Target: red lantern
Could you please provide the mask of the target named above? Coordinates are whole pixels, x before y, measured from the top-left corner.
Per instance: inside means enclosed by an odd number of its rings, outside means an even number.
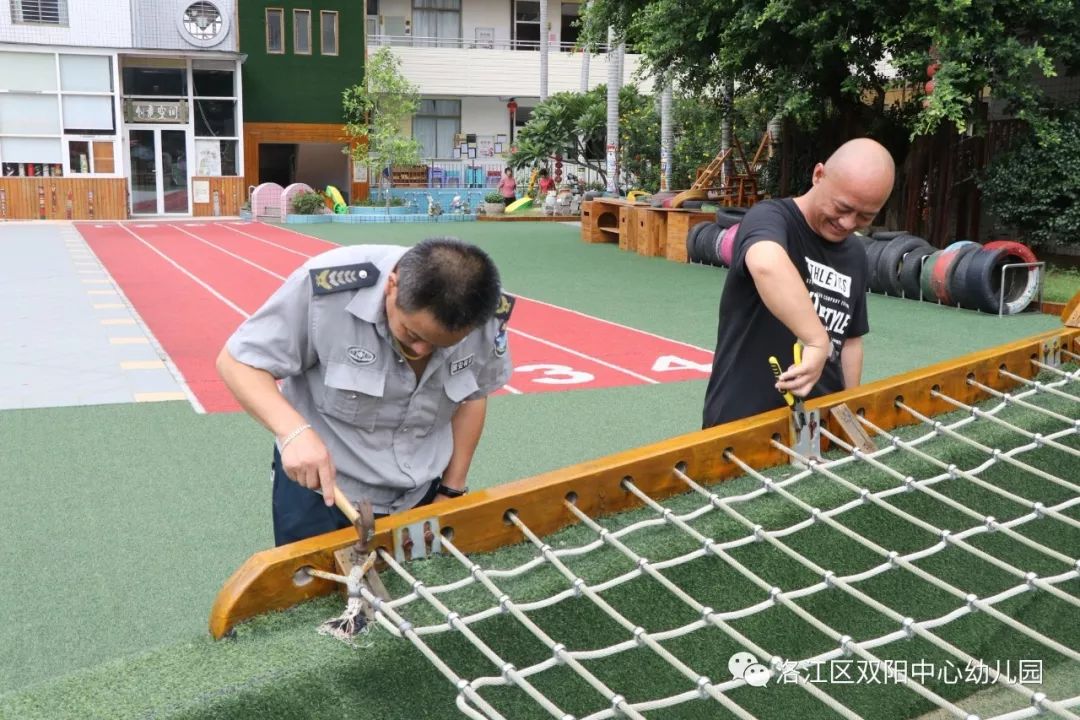
[[[511,113],[515,113],[519,105],[514,100],[510,100],[507,104],[508,111]]]
[[[924,86],[925,94],[929,95],[933,93],[935,86],[935,81],[931,79],[926,82]]]
[[[932,79],[940,68],[941,64],[936,62],[927,66],[926,72],[928,77]]]

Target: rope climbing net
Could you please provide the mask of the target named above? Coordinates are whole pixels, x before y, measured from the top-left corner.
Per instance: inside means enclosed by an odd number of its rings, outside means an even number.
[[[963,414],[935,420],[897,398],[896,406],[917,424],[891,433],[862,416],[859,420],[880,448],[868,454],[822,428],[833,449],[824,460],[803,456],[774,437],[770,443],[796,463],[778,471],[760,472],[729,450],[724,457],[743,471],[741,480],[709,488],[677,467],[671,471],[688,489],[678,503],[653,501],[628,476],[622,486],[645,506],[603,526],[575,505],[572,493],[564,503],[590,539],[556,548],[532,531],[516,510],[505,515],[533,548],[533,558],[508,568],[484,568],[443,537],[440,545],[465,573],[454,582],[428,585],[420,579],[423,563],[401,563],[385,550],[379,553],[405,594],[387,602],[362,589],[382,628],[411,642],[457,690],[456,706],[466,717],[490,720],[528,716],[562,718],[667,717],[698,704],[696,717],[782,717],[767,692],[782,686],[794,708],[812,705],[824,715],[848,718],[896,716],[866,703],[874,684],[877,701],[918,708],[929,717],[1014,719],[1040,716],[1079,718],[1080,660],[1075,633],[1059,632],[1053,618],[1080,618],[1080,371],[1068,371],[1034,361],[1043,373],[1034,381],[1000,370],[1019,386],[1010,394],[967,380],[992,398],[981,406],[968,405],[935,388],[934,396]],[[974,637],[1028,657],[986,658]],[[1043,670],[1072,668],[1063,689],[1044,682]],[[459,653],[446,651],[448,639],[469,646],[472,660],[455,664]],[[514,590],[524,578],[540,573],[542,592]],[[577,623],[543,622],[552,617],[587,618]],[[558,683],[571,681],[577,689],[571,700]],[[651,688],[647,680],[664,675],[668,681]]]

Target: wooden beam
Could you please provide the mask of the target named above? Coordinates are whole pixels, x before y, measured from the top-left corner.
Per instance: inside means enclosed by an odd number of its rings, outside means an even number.
[[[752,467],[761,469],[787,462],[787,457],[768,443],[771,437],[787,437],[789,411],[782,408],[742,420],[677,437],[475,493],[453,501],[415,509],[379,520],[370,547],[394,548],[393,529],[428,520],[436,522],[443,533],[452,532],[455,545],[467,552],[487,551],[524,540],[518,530],[503,519],[510,509],[540,535],[549,534],[576,521],[562,503],[572,492],[580,509],[594,517],[634,508],[641,503],[620,485],[626,477],[655,499],[687,491],[672,471],[676,466],[699,481],[713,483],[739,475],[738,467],[723,458],[726,448]],[[1030,359],[1038,357],[1045,343],[1055,341],[1080,353],[1080,330],[1061,328],[808,402],[807,409],[819,409],[834,433],[841,431],[828,416],[828,409],[843,402],[885,429],[917,422],[895,405],[898,397],[922,413],[931,415],[955,409],[929,392],[934,387],[965,403],[975,403],[988,397],[966,382],[969,376],[995,389],[1006,390],[1014,384],[997,371],[1002,367],[1025,378],[1038,374]],[[334,552],[356,542],[355,530],[350,528],[253,554],[224,585],[213,604],[209,627],[215,639],[224,636],[240,621],[271,610],[281,610],[336,589],[335,583],[307,578],[302,568],[334,569]]]

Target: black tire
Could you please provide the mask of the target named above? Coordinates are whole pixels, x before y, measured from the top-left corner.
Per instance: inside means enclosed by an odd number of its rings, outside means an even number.
[[[905,230],[896,230],[894,231],[879,231],[872,234],[872,236],[875,240],[888,241],[900,236],[910,234]]]
[[[917,247],[906,254],[903,259],[899,277],[901,288],[905,297],[909,299],[918,300],[921,292],[920,277],[922,262],[922,258],[928,256],[934,252],[934,248],[928,244],[924,246]]]
[[[963,307],[971,307],[970,300],[965,299],[965,295],[971,295],[966,285],[966,271],[973,257],[982,249],[977,243],[960,247],[956,251],[956,258],[946,271],[945,286],[951,304]]]
[[[689,262],[696,263],[701,262],[698,256],[696,239],[698,234],[704,226],[704,223],[697,223],[689,231],[687,235],[686,244],[687,254]]]
[[[871,268],[871,274],[877,273],[876,283],[884,293],[895,296],[901,296],[903,292],[900,277],[904,256],[917,248],[930,246],[924,239],[910,235],[900,235],[884,243],[885,247],[880,251],[876,266]]]
[[[698,241],[702,256],[708,264],[716,266],[722,266],[717,250],[717,246],[723,230],[717,223],[708,223],[698,236]]]
[[[876,241],[874,238],[870,236],[856,232],[852,234],[856,237],[856,238],[863,246],[864,250],[868,248],[872,244]]]
[[[876,271],[880,255],[888,242],[876,241],[867,248],[867,254],[869,273],[869,284],[871,292],[880,293],[884,292],[881,286],[877,284],[878,273]]]
[[[735,225],[741,223],[747,212],[747,208],[733,207],[720,207],[716,213],[716,221],[722,230]]]
[[[707,201],[699,200],[687,200],[682,203],[681,208],[685,210],[700,210],[701,206]]]
[[[963,306],[989,313],[997,314],[999,310],[1001,283],[1001,274],[998,270],[999,266],[1006,261],[1007,251],[1000,249],[981,249],[968,257],[962,278],[958,268],[955,282]]]

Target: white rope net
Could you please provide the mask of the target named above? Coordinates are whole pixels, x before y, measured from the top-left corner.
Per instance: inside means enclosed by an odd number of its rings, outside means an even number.
[[[557,533],[547,544],[512,511],[506,517],[527,539],[532,558],[505,568],[483,568],[443,538],[448,557],[404,566],[384,551],[381,558],[406,587],[404,595],[386,603],[363,589],[382,628],[411,642],[457,690],[456,706],[467,718],[760,717],[866,717],[985,718],[1080,717],[1080,632],[1061,632],[1080,623],[1080,374],[1040,364],[1044,379],[1030,380],[1001,371],[1020,385],[1011,395],[969,380],[993,399],[975,408],[934,390],[935,395],[965,415],[942,422],[896,401],[919,425],[891,433],[860,417],[882,450],[864,454],[825,430],[823,434],[843,450],[821,461],[803,457],[775,439],[771,444],[804,464],[762,474],[729,452],[725,458],[742,469],[745,477],[709,489],[674,467],[689,493],[660,505],[627,479],[623,488],[639,498],[645,508],[596,522],[567,499],[566,506],[581,522],[573,539]],[[465,574],[453,582],[428,586],[419,577],[429,563],[458,563]],[[987,657],[987,648],[1008,652],[1008,657]]]

